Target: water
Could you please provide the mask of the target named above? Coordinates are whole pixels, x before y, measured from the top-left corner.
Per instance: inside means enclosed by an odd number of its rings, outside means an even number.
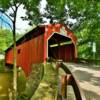
[[[6,71],[2,70],[4,71],[0,71],[0,100],[9,100],[9,95],[11,95],[11,93],[13,86],[13,75],[12,71]],[[17,85],[18,83],[18,93],[20,93],[24,91],[26,82],[26,79],[24,74],[23,71],[19,71],[21,72],[18,72],[18,79],[17,77],[18,81]]]
[[[9,100],[8,96],[9,98],[9,89],[12,89],[12,73],[10,72],[6,72],[2,71],[1,73],[0,71],[0,100]]]

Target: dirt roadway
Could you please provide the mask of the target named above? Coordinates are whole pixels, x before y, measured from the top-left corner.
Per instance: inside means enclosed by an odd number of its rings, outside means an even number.
[[[86,97],[86,100],[100,100],[100,67],[98,67],[94,65],[89,65],[83,64],[85,65],[80,64],[66,63],[66,64],[70,69],[72,71],[76,78],[79,82],[80,86],[83,90],[84,93]]]

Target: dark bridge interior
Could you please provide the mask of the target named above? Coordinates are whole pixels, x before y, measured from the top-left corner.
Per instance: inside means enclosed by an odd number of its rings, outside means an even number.
[[[74,57],[74,46],[70,38],[67,37],[57,33],[54,33],[50,38],[48,41],[48,57],[50,57],[54,59],[62,59],[64,61],[69,61],[73,59]]]

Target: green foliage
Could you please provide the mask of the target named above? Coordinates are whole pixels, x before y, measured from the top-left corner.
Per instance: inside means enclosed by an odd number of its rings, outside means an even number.
[[[78,54],[79,57],[93,59],[93,54],[92,50],[93,42],[97,43],[96,44],[96,58],[94,59],[100,59],[100,33],[99,35],[100,31],[98,25],[98,21],[96,24],[92,23],[93,24],[91,28],[90,24],[86,23],[88,24],[85,24],[84,28],[80,30],[76,31],[76,34],[78,38],[78,50],[79,56]]]
[[[46,0],[47,5],[46,3],[45,11],[43,12],[41,12],[41,2],[42,0],[7,0],[1,0],[0,3],[0,10],[2,7],[4,12],[5,11],[9,8],[16,4],[16,5],[20,4],[24,5],[24,7],[27,11],[27,16],[21,18],[24,20],[29,20],[31,25],[33,24],[37,25],[41,23],[45,23],[44,19],[42,18],[46,18],[50,20],[50,23],[62,23],[70,26],[72,29],[76,34],[78,38],[79,57],[82,57],[82,55],[86,58],[92,58],[93,54],[91,48],[92,50],[92,46],[90,47],[88,46],[89,42],[91,42],[91,46],[93,42],[96,42],[97,48],[96,58],[99,59],[100,59],[100,48],[99,50],[100,46],[99,42],[100,34],[99,36],[100,30],[99,28],[100,24],[100,2],[97,0],[88,0],[90,1],[85,0],[81,1],[82,0]],[[76,19],[77,22],[75,24],[69,23],[68,18]],[[3,44],[4,46],[3,48],[7,47],[5,45],[7,44]],[[4,41],[6,40],[1,40]]]
[[[12,46],[13,40],[12,32],[6,29],[0,29],[0,53],[4,53],[5,49],[6,50],[11,44]],[[18,34],[17,32],[16,37],[17,41],[22,35],[23,34]]]
[[[5,50],[11,45],[12,41],[12,33],[8,30],[6,30],[0,29],[0,52],[2,52],[3,54],[4,50]]]
[[[27,8],[28,10],[26,14],[29,16],[22,18],[26,20],[29,19],[30,20],[30,24],[34,24],[37,25],[42,23],[46,23],[45,22],[43,18],[46,18],[50,20],[50,23],[55,23],[55,21],[60,22],[63,20],[65,20],[65,16],[64,18],[60,16],[63,16],[61,15],[66,16],[66,11],[65,7],[66,3],[66,0],[58,0],[60,1],[56,0],[48,0],[46,1],[47,3],[46,7],[44,12],[41,12],[41,1],[43,0],[40,0],[32,2],[34,0],[30,0],[31,4],[28,6],[26,6],[26,10]],[[32,6],[35,4],[37,6]]]
[[[73,29],[75,32],[78,38],[78,56],[81,57],[86,58],[93,59],[93,57],[92,46],[94,41],[96,44],[96,50],[97,50],[95,59],[100,59],[100,43],[99,45],[100,39],[99,41],[100,37],[100,28],[99,30],[100,22],[100,2],[94,1],[95,0],[91,1],[87,1],[87,0],[82,1],[82,4],[80,0],[77,3],[76,1],[78,0],[72,0],[71,2],[68,0],[66,1],[69,1],[68,8],[69,6],[69,9],[73,10],[69,12],[71,14],[69,15],[73,17],[71,18],[75,18],[77,19],[77,23],[74,25]]]
[[[44,74],[42,79],[35,93],[32,97],[31,100],[37,100],[42,99],[40,100],[45,100],[49,98],[51,100],[55,100],[57,93],[57,87],[58,83],[57,85],[58,80],[57,82],[58,76],[58,74],[56,69],[54,69],[54,67],[52,63],[46,63],[44,67]]]
[[[44,73],[43,74],[44,66],[43,64],[32,64],[32,70],[30,74],[26,83],[26,85],[25,89],[23,93],[19,95],[18,100],[30,100],[31,98],[34,94],[39,85]]]
[[[23,4],[25,9],[27,10],[26,15],[28,15],[21,18],[24,20],[28,20],[30,25],[33,25],[33,21],[37,26],[37,23],[39,23],[41,19],[40,12],[39,14],[39,9],[40,5],[39,5],[41,0],[23,0]]]
[[[8,25],[11,27],[13,35],[13,52],[14,50],[13,55],[13,85],[14,95],[13,93],[14,97],[14,100],[18,99],[17,98],[17,69],[16,64],[17,66],[16,62],[17,58],[16,57],[16,22],[18,7],[19,9],[20,5],[25,5],[26,8],[26,6],[31,7],[27,5],[30,5],[31,4],[30,0],[4,0],[6,1],[2,0],[0,2],[0,12],[3,13],[7,18],[8,16],[8,18],[12,23],[12,28],[10,24]],[[9,13],[5,12],[11,8],[13,10]],[[32,5],[31,8],[33,6],[34,8],[35,5]],[[6,25],[8,23],[6,20]]]
[[[3,8],[2,11],[5,10],[7,10],[10,4],[10,0],[0,0],[0,8]]]
[[[4,70],[4,60],[1,60],[0,58],[0,71]]]

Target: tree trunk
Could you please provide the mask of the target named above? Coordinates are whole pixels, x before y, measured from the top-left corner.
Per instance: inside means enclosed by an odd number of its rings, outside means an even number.
[[[16,47],[16,20],[17,8],[16,9],[14,13],[14,17],[13,26],[13,88],[14,92],[13,90],[14,94],[13,96],[14,96],[13,100],[17,100],[17,65],[16,67],[17,63],[16,65],[16,58],[17,60],[16,56],[17,58],[16,54],[16,50],[17,52]]]
[[[16,60],[16,34],[13,34],[14,47],[13,48],[13,83],[14,95],[14,100],[16,100],[17,96],[17,73]]]

